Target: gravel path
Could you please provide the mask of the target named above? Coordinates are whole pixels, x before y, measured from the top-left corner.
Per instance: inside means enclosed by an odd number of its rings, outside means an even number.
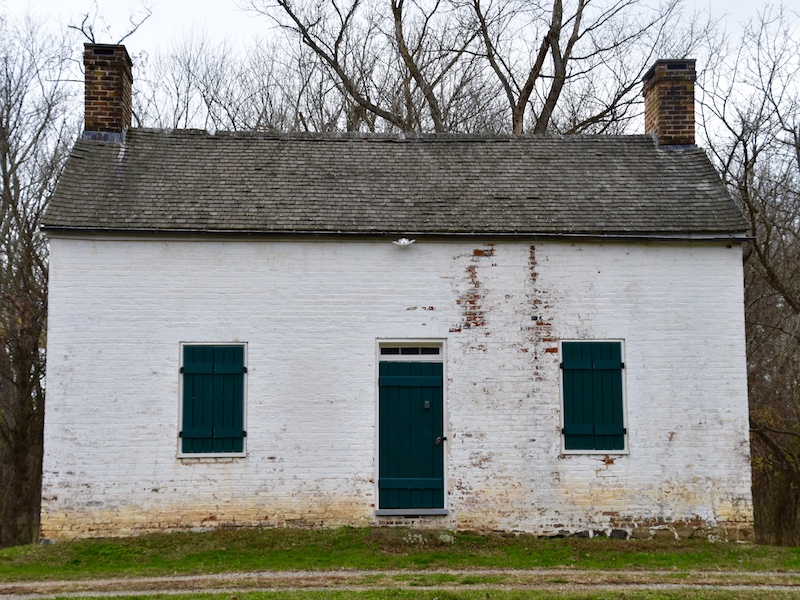
[[[484,589],[521,590],[527,589],[587,591],[596,590],[710,588],[744,592],[752,590],[779,590],[796,592],[800,599],[800,573],[761,572],[687,571],[588,571],[569,569],[529,570],[474,569],[470,570],[405,570],[279,571],[201,575],[96,579],[65,581],[33,581],[0,583],[0,595],[5,600],[34,600],[64,596],[123,596],[137,594],[173,594],[189,592],[228,593],[247,591],[330,590],[412,589],[417,590],[451,590]]]

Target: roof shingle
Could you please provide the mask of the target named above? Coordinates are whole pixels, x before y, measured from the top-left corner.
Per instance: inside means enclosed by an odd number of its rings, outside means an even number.
[[[357,136],[334,137],[229,133],[209,134],[203,131],[130,129],[124,144],[77,141],[45,218],[45,229],[121,231],[400,234],[565,234],[610,235],[741,234],[747,225],[702,149],[670,150],[658,148],[650,136],[510,137],[428,136],[409,139]]]

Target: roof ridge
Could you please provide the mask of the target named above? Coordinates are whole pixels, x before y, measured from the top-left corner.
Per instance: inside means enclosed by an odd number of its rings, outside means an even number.
[[[475,133],[422,133],[416,132],[400,133],[344,132],[287,132],[247,130],[243,131],[234,131],[222,130],[210,131],[202,129],[131,128],[128,134],[158,134],[168,136],[194,136],[212,139],[246,139],[313,142],[318,141],[324,142],[363,141],[390,142],[396,143],[409,142],[522,142],[549,141],[634,141],[655,143],[651,135],[643,134],[561,134],[553,133],[517,135],[509,134]]]

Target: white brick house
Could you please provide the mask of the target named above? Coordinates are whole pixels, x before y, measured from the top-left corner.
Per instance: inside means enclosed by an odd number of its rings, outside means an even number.
[[[91,121],[87,104],[87,133],[76,144],[46,219],[51,255],[42,537],[54,539],[209,526],[356,525],[393,524],[542,533],[598,531],[640,535],[660,526],[685,536],[712,528],[745,537],[752,524],[741,267],[746,225],[702,151],[689,140],[660,146],[653,137],[423,137],[407,140],[360,136],[325,138],[128,129],[125,114],[109,126]],[[86,45],[87,83],[96,68],[118,69],[129,87],[128,58],[123,47]],[[693,77],[693,62],[667,62],[651,71],[651,87],[683,85]]]

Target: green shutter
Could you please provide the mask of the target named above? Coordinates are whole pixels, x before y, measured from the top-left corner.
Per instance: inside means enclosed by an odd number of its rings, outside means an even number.
[[[184,347],[183,368],[183,399],[182,452],[187,453],[212,453],[241,452],[243,448],[244,347],[240,346],[188,346]]]
[[[622,358],[620,342],[564,342],[562,346],[563,370],[564,420],[565,450],[623,450],[625,444],[622,396]]]

